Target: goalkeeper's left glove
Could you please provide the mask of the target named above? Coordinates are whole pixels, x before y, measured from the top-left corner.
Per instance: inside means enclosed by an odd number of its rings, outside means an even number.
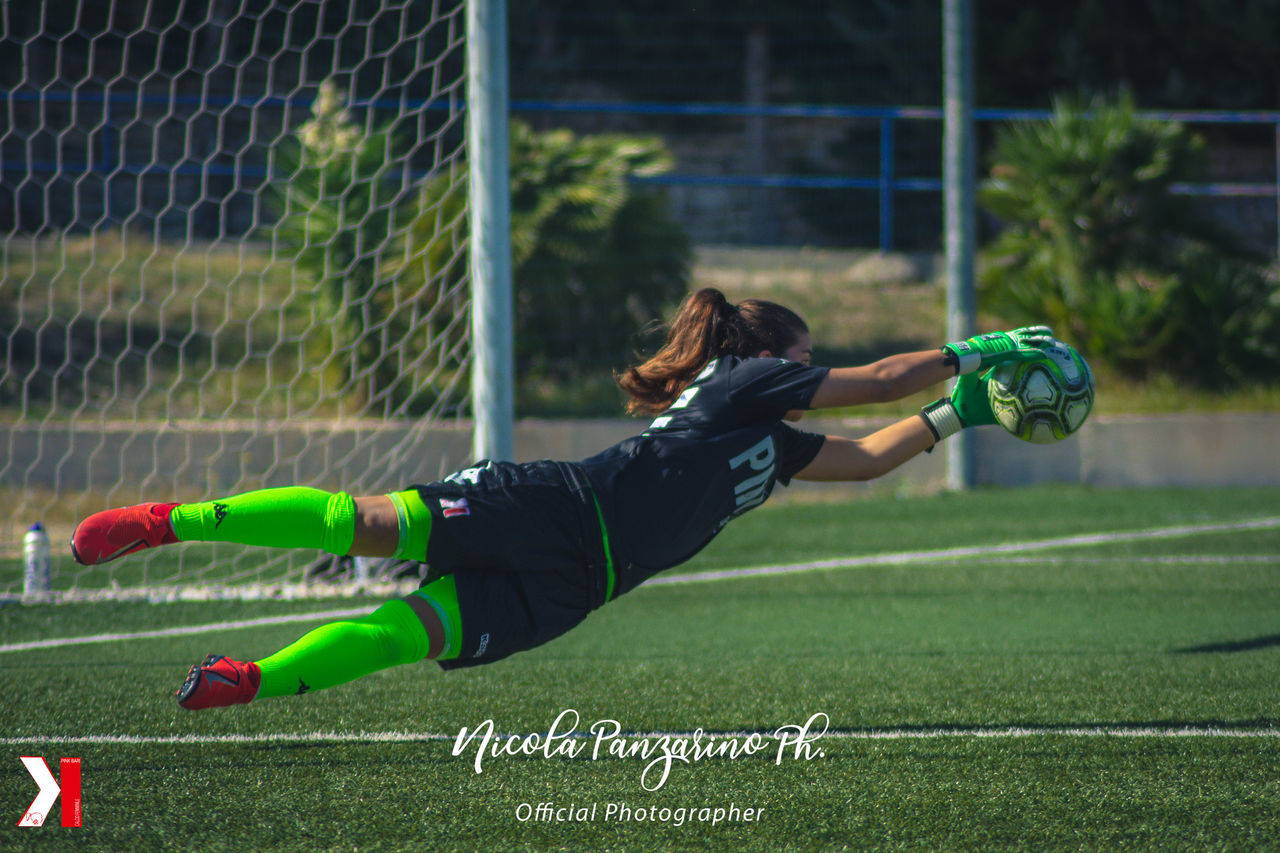
[[[936,443],[966,427],[997,424],[989,401],[988,386],[990,375],[989,371],[981,377],[973,373],[965,374],[958,379],[950,397],[944,397],[924,407],[921,411],[921,416],[934,435]]]
[[[1034,360],[1043,357],[1043,349],[1054,341],[1052,330],[1048,326],[1039,325],[1017,329],[1007,332],[993,332],[946,344],[941,348],[945,355],[947,362],[954,365],[957,375],[964,375],[1004,363]]]

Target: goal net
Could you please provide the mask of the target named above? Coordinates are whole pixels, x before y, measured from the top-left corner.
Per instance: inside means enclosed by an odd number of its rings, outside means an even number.
[[[169,3],[162,0],[53,1],[5,5],[0,80],[8,115],[0,125],[0,330],[5,340],[0,375],[0,596],[22,595],[22,536],[34,522],[42,522],[53,540],[52,585],[56,597],[314,593],[329,587],[309,577],[324,555],[199,545],[159,550],[90,569],[75,564],[66,545],[76,520],[96,510],[146,501],[203,499],[271,486],[299,484],[371,495],[434,479],[465,462],[472,444],[465,408],[469,353],[464,140],[465,0]]]

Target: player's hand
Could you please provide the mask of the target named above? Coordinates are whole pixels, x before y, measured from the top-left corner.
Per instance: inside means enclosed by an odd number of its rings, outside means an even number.
[[[1036,326],[1020,327],[1007,333],[1025,347],[1043,348],[1052,345],[1055,341],[1053,330],[1045,325],[1034,325]]]
[[[920,413],[938,442],[966,427],[997,424],[996,419],[990,405],[987,386],[990,375],[989,371],[980,378],[977,374],[970,373],[960,377],[950,397],[944,397],[924,407]]]
[[[998,423],[991,406],[988,393],[988,382],[991,375],[989,371],[981,377],[974,373],[963,375],[958,379],[949,400],[956,409],[963,427],[969,427],[987,425],[994,425]]]
[[[994,332],[943,345],[942,350],[954,359],[957,375],[966,375],[1004,363],[1034,360],[1043,357],[1043,348],[1049,346],[1054,340],[1052,331],[1048,326],[1039,325],[1016,329],[1008,332]]]

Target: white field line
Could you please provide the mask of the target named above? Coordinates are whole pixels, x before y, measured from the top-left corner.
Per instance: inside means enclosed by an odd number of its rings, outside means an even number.
[[[1217,726],[1046,726],[982,727],[947,729],[904,729],[829,731],[820,737],[843,740],[1014,739],[1045,737],[1186,738],[1280,738],[1280,728],[1233,728]],[[193,734],[173,735],[40,735],[0,738],[0,746],[60,744],[105,745],[243,745],[266,744],[364,744],[454,742],[458,734],[435,732],[318,732],[208,735]],[[744,739],[753,734],[776,738],[776,731],[697,732],[626,732],[618,736],[631,740],[684,739],[700,738],[705,740]],[[494,734],[495,743],[513,737],[524,740],[530,734]],[[585,739],[594,736],[584,731],[565,735]]]
[[[84,636],[46,639],[0,645],[0,653],[24,651],[65,646],[180,636],[226,630],[236,630],[297,622],[302,622],[360,617],[369,614],[374,607],[368,606],[362,608],[321,611],[295,614],[288,614],[244,620],[175,627],[128,633],[106,633]]]
[[[953,560],[969,557],[1002,557],[1062,548],[1089,547],[1127,542],[1176,538],[1212,533],[1274,529],[1280,526],[1280,516],[1239,522],[1198,525],[1184,525],[1133,531],[1087,534],[1025,542],[879,554],[805,562],[786,565],[679,574],[666,574],[647,581],[644,586],[704,582],[744,577],[781,575],[807,571],[902,565],[924,562]]]
[[[903,565],[977,557],[1007,557],[1061,548],[1091,547],[1126,542],[1176,538],[1213,533],[1280,528],[1280,516],[1239,522],[1197,525],[1187,525],[1132,531],[1088,534],[1024,542],[878,554],[750,568],[663,575],[646,581],[644,586],[698,583],[749,577],[782,575],[813,571]],[[364,615],[371,609],[371,608],[334,610],[169,628],[138,632],[101,634],[30,641],[0,645],[0,654],[74,645],[169,637],[298,622],[338,619]]]
[[[1178,555],[1154,556],[1092,557],[1072,556],[1068,557],[1046,556],[1009,556],[996,558],[1001,565],[1107,564],[1115,564],[1122,561],[1124,565],[1193,565],[1209,567],[1216,567],[1228,565],[1280,565],[1280,553],[1274,554],[1231,555]]]

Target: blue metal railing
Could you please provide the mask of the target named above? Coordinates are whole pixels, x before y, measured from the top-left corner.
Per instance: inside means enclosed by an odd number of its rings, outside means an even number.
[[[546,101],[512,102],[512,112],[622,113],[639,115],[851,119],[878,119],[880,135],[878,176],[874,178],[788,175],[727,175],[717,176],[674,174],[642,179],[647,183],[674,185],[702,185],[752,187],[844,189],[868,189],[879,191],[879,249],[889,251],[893,245],[894,194],[898,192],[942,192],[942,178],[899,178],[896,174],[894,138],[898,120],[943,120],[942,108],[775,105],[630,103],[626,104]],[[1218,182],[1172,185],[1173,193],[1209,197],[1271,197],[1277,200],[1277,246],[1280,250],[1280,111],[1180,111],[1141,111],[1142,118],[1186,123],[1269,126],[1274,129],[1276,173],[1275,182]],[[1051,110],[1012,109],[974,109],[976,122],[1029,121],[1052,119]]]
[[[677,172],[638,180],[654,185],[770,188],[875,190],[878,194],[879,248],[887,251],[893,247],[894,198],[898,192],[940,192],[943,186],[941,178],[899,177],[896,173],[895,138],[898,121],[942,121],[943,109],[931,107],[877,107],[804,105],[752,105],[721,103],[620,103],[542,100],[520,100],[511,102],[512,113],[565,113],[620,114],[679,117],[760,117],[778,119],[871,119],[879,121],[879,163],[876,177],[779,174],[704,175]],[[90,92],[0,90],[0,101],[65,103],[103,106],[103,124],[93,130],[99,144],[87,164],[37,160],[0,160],[0,171],[47,172],[70,169],[110,176],[195,175],[266,177],[266,167],[247,163],[225,164],[194,162],[133,164],[122,161],[117,152],[117,138],[125,127],[116,125],[113,106],[181,106],[207,109],[245,108],[310,109],[312,95],[241,97]],[[1145,118],[1195,124],[1271,126],[1275,137],[1276,180],[1272,182],[1223,182],[1174,185],[1174,192],[1195,196],[1275,198],[1278,206],[1277,227],[1280,233],[1280,111],[1181,111],[1142,111]],[[388,110],[459,110],[465,107],[460,98],[417,101],[388,98],[355,101],[352,106]],[[1053,116],[1050,110],[978,109],[974,113],[975,122],[1046,120]]]

